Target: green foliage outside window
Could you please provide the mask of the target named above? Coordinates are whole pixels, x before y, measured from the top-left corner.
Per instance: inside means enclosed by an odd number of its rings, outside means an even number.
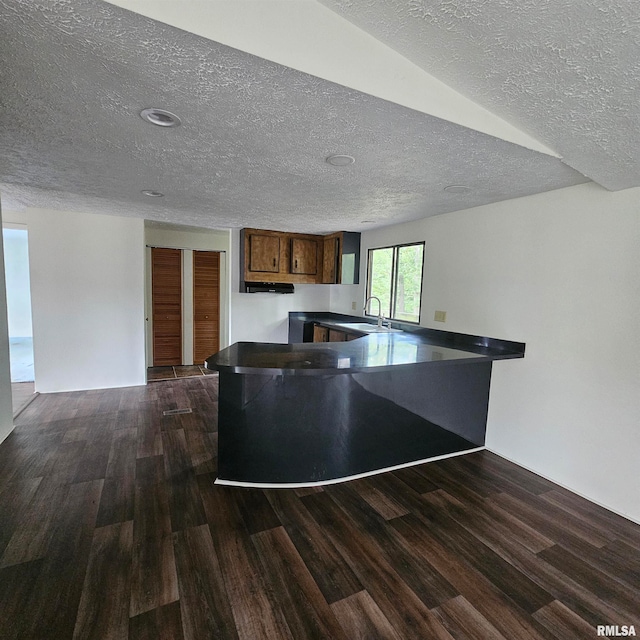
[[[367,297],[376,296],[381,300],[382,306],[381,312],[384,317],[404,321],[419,323],[420,313],[424,251],[424,243],[419,243],[369,250],[369,274],[367,292]],[[371,301],[368,308],[368,314],[377,315],[377,305],[376,301]]]
[[[381,312],[384,317],[391,318],[391,292],[393,261],[393,248],[385,248],[370,251],[370,274],[369,287],[370,291],[367,296],[375,296],[379,298],[381,302]],[[377,303],[374,301],[370,301],[368,311],[372,315],[377,314]]]

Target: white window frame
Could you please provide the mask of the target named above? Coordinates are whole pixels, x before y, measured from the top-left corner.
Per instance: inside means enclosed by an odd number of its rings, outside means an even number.
[[[419,325],[422,311],[422,293],[424,281],[424,263],[426,243],[423,241],[369,248],[367,254],[367,271],[366,300],[372,295],[371,290],[372,252],[379,250],[393,249],[391,279],[390,302],[390,320],[412,324]],[[397,307],[398,254],[401,248],[421,245],[423,246],[422,259],[422,272],[420,284],[420,299],[418,317],[418,321],[415,322],[396,317]],[[365,310],[365,315],[370,316],[375,316]]]

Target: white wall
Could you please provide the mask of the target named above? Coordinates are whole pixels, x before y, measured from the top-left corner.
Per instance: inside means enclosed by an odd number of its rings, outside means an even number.
[[[360,316],[364,316],[365,285],[330,285],[330,310],[342,313]],[[366,262],[366,253],[361,253],[361,270]],[[361,274],[359,282],[363,282]]]
[[[11,225],[3,228],[5,279],[6,280],[9,337],[32,337],[32,329],[29,274],[28,263],[28,253],[27,230],[26,226]]]
[[[494,363],[487,434],[487,448],[634,520],[640,522],[640,331],[640,188],[611,193],[592,183],[435,217],[365,233],[362,239],[363,277],[367,248],[399,242],[426,240],[425,284],[423,292],[422,325],[436,328],[526,342],[526,358]],[[332,298],[332,310],[349,314],[348,299]],[[446,324],[432,321],[436,309],[448,312]]]
[[[36,390],[40,392],[52,392],[137,385],[145,384],[144,335],[144,222],[140,219],[33,209],[27,212],[29,237]]]
[[[231,236],[230,230],[212,230],[200,229],[188,230],[183,227],[164,225],[160,227],[148,223],[145,227],[145,241],[148,247],[176,248],[184,250],[182,266],[183,316],[183,364],[188,365],[193,363],[193,251],[220,251],[220,349],[229,345],[230,303],[229,297],[230,279],[228,264]],[[150,251],[148,249],[146,261],[146,314],[147,320],[146,334],[147,366],[152,366],[153,359],[152,328],[151,264]]]
[[[2,238],[0,235],[0,443],[4,440],[13,429],[13,414],[11,388],[11,383],[8,327],[5,282],[4,271],[4,256]],[[0,207],[0,228],[2,224],[2,213]]]
[[[280,294],[260,293],[256,294],[238,293],[233,292],[231,296],[232,308],[231,343],[242,341],[281,343],[288,343],[288,311],[327,311],[330,305],[329,296],[329,287],[325,285],[295,285],[295,292],[291,294]]]
[[[261,293],[255,294],[239,293],[239,230],[233,230],[232,234],[230,262],[231,266],[231,301],[230,344],[241,341],[288,343],[288,311],[328,311],[330,304],[330,285],[294,285],[294,294],[279,294]]]

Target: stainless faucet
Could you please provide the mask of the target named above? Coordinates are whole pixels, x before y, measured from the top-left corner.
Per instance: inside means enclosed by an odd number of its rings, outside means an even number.
[[[366,315],[367,307],[369,301],[374,299],[378,301],[378,318],[377,325],[380,330],[383,326],[384,318],[381,312],[381,302],[379,298],[375,296],[371,296],[366,299],[364,306],[363,311]]]

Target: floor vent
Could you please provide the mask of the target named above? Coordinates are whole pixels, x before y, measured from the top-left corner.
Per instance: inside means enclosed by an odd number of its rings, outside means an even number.
[[[190,408],[183,408],[185,409],[181,409],[167,410],[163,411],[163,416],[166,416],[182,414],[187,414],[192,413],[192,409]]]

